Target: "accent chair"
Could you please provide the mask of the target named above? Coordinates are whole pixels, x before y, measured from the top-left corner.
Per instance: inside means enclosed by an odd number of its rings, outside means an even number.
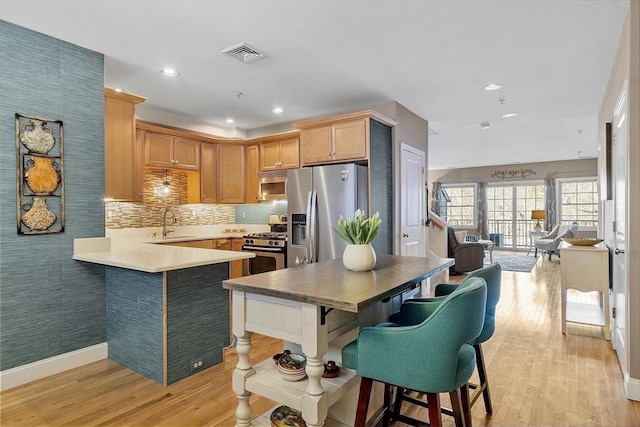
[[[559,258],[560,254],[558,247],[564,237],[576,237],[579,225],[576,221],[570,225],[557,225],[552,229],[550,233],[534,241],[534,245],[536,256],[539,249],[543,254],[547,252],[550,262],[552,254],[556,254]]]

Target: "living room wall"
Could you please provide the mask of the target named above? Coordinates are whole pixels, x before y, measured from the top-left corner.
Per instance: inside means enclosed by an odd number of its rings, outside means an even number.
[[[597,177],[598,172],[597,159],[580,159],[574,160],[518,164],[468,168],[437,170],[430,170],[428,174],[429,187],[431,190],[433,182],[440,182],[444,184],[481,182],[497,182],[538,181],[551,178]],[[526,172],[530,169],[533,173],[523,178],[511,178],[507,177],[503,179],[496,175],[500,175],[500,172],[506,172],[508,176],[510,171],[519,171],[521,170]]]

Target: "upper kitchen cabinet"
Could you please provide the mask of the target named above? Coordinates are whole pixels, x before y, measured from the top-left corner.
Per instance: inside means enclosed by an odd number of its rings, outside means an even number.
[[[396,124],[393,121],[371,110],[366,111],[293,124],[295,128],[301,129],[300,148],[302,163],[303,165],[334,163],[349,161],[368,160],[370,144],[370,120],[375,119],[392,126]]]
[[[245,180],[246,176],[245,147],[239,144],[219,144],[217,149],[218,163],[218,171],[217,175],[218,179],[217,193],[218,199],[218,203],[245,203]]]
[[[144,102],[145,98],[105,88],[104,92],[105,98],[105,198],[126,201],[142,201],[142,140],[136,136],[135,105]]]
[[[259,145],[251,145],[246,147],[246,162],[247,166],[246,187],[246,203],[259,203],[259,193],[258,172],[260,171],[259,150]]]
[[[146,136],[145,145],[145,166],[191,170],[199,170],[200,162],[200,142],[196,140],[188,139],[177,136],[153,132],[148,132]]]
[[[299,138],[296,132],[296,135],[287,137],[282,135],[276,136],[277,140],[264,141],[260,143],[260,165],[261,171],[270,171],[284,169],[300,168],[300,148]],[[286,139],[279,139],[284,137]]]
[[[200,158],[201,162],[200,167],[200,203],[218,203],[217,190],[217,145],[203,142],[200,147]]]

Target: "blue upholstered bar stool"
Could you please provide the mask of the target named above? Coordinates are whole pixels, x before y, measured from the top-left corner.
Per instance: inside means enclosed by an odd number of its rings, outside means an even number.
[[[405,422],[410,419],[395,413],[390,404],[390,393],[393,386],[426,393],[429,406],[429,424],[434,427],[442,425],[439,393],[450,393],[457,426],[471,425],[467,383],[475,368],[475,351],[470,344],[481,332],[485,316],[486,296],[486,283],[481,277],[467,280],[449,295],[440,301],[415,304],[402,304],[400,317],[412,326],[391,326],[387,323],[379,326],[361,328],[357,339],[342,349],[342,365],[356,370],[361,379],[355,427],[365,426],[368,405],[373,381],[385,382],[385,404],[384,425],[388,424],[390,420],[395,419]]]
[[[436,286],[435,291],[436,298],[413,299],[409,300],[404,304],[420,304],[426,301],[432,303],[443,302],[446,297],[468,281],[479,277],[485,280],[487,287],[487,295],[485,317],[482,330],[479,336],[472,340],[469,344],[473,345],[476,355],[476,360],[480,385],[469,384],[469,388],[476,389],[470,400],[470,407],[474,404],[482,393],[486,412],[492,415],[492,407],[484,357],[481,344],[491,338],[495,330],[495,318],[496,306],[500,298],[501,288],[501,266],[497,263],[493,263],[488,266],[471,272],[460,284],[440,284]],[[425,406],[424,402],[414,398],[404,391],[399,390],[396,402],[396,408],[398,408],[402,400]],[[403,317],[402,311],[391,316],[389,321],[404,325],[411,324],[414,320]],[[445,413],[452,415],[450,411],[443,409]]]

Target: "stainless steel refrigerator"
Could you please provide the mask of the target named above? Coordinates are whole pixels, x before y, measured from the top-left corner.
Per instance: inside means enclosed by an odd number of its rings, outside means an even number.
[[[347,243],[336,233],[337,222],[341,215],[347,218],[353,217],[355,210],[360,209],[368,215],[368,178],[367,167],[353,164],[334,165],[307,167],[288,171],[287,180],[288,224],[288,246],[287,251],[288,267],[293,267],[301,263],[309,263],[325,261],[341,257]]]

